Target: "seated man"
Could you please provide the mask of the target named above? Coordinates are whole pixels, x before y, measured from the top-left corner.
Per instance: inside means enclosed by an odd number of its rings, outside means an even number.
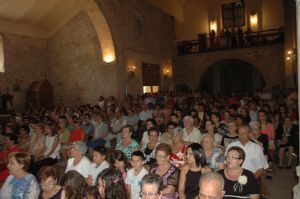
[[[200,179],[199,186],[199,196],[198,194],[199,199],[213,198],[216,199],[222,199],[225,193],[223,190],[224,186],[224,181],[223,177],[219,174],[215,172],[209,172],[204,174],[203,174]]]

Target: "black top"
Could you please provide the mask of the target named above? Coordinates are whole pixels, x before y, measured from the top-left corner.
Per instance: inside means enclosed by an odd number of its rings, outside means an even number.
[[[238,140],[238,136],[237,135],[232,137],[231,137],[226,134],[222,137],[221,146],[222,146],[226,149],[229,144]]]
[[[156,161],[156,159],[151,157],[150,156],[150,160],[146,162],[145,161],[145,165],[151,165],[155,163]],[[155,148],[153,149],[149,149],[148,146],[148,144],[144,152],[145,155],[149,156]]]
[[[224,171],[225,170],[220,170],[219,173],[224,177],[225,185],[224,183],[224,188],[225,194],[223,198],[226,199],[249,199],[250,197],[249,195],[255,194],[259,194],[260,192],[259,184],[258,183],[254,176],[254,175],[251,171],[244,169],[243,170],[242,175],[246,176],[247,178],[247,183],[244,185],[239,184],[239,185],[235,191],[234,188],[235,184],[238,185],[238,181],[232,181],[226,178]]]
[[[50,198],[47,199],[60,199],[61,198],[61,194],[63,189],[61,188],[57,193]],[[38,199],[43,199],[42,195],[43,193],[42,189],[38,197]]]
[[[188,170],[187,174],[186,172],[185,189],[185,194],[187,199],[193,199],[197,196],[199,192],[199,188],[198,186],[201,175],[201,170],[199,171],[194,171]]]
[[[293,124],[291,128],[289,129],[288,130],[289,135],[288,138],[288,143],[286,144],[280,144],[280,146],[278,147],[292,146],[295,148],[293,149],[298,149],[299,141],[299,139],[298,126],[297,126]],[[284,136],[284,124],[280,123],[278,127],[276,133],[276,137],[275,139],[280,141]]]

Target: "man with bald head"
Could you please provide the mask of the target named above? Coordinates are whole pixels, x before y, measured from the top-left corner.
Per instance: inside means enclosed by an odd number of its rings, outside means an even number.
[[[203,174],[200,179],[199,186],[199,191],[198,198],[201,199],[222,199],[225,193],[223,190],[224,186],[224,181],[223,177],[219,174],[215,172],[209,172],[204,174]]]

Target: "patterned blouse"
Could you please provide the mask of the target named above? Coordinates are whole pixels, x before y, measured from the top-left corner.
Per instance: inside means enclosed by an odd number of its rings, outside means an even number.
[[[29,199],[36,198],[38,195],[40,191],[39,185],[35,178],[32,174],[27,174],[26,176],[20,179],[13,177],[15,176],[10,175],[6,180],[0,191],[0,198],[4,198],[23,199]]]
[[[131,144],[129,146],[125,147],[123,147],[122,142],[123,144],[123,140],[120,140],[116,146],[116,150],[119,150],[123,152],[129,161],[131,159],[131,155],[134,151],[139,145],[136,141],[132,139]]]
[[[223,154],[223,151],[219,148],[214,148],[213,151],[212,155],[210,157],[206,157],[206,161],[209,167],[213,169],[214,171],[218,171],[219,169],[219,163],[224,163],[225,158]]]

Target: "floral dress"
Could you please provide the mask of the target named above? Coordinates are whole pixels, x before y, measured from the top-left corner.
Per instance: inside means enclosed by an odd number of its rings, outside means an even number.
[[[116,146],[116,150],[119,150],[123,152],[129,161],[131,159],[131,155],[134,151],[139,145],[135,140],[132,140],[130,145],[126,147],[123,147],[122,142],[123,144],[123,140],[120,140]]]

